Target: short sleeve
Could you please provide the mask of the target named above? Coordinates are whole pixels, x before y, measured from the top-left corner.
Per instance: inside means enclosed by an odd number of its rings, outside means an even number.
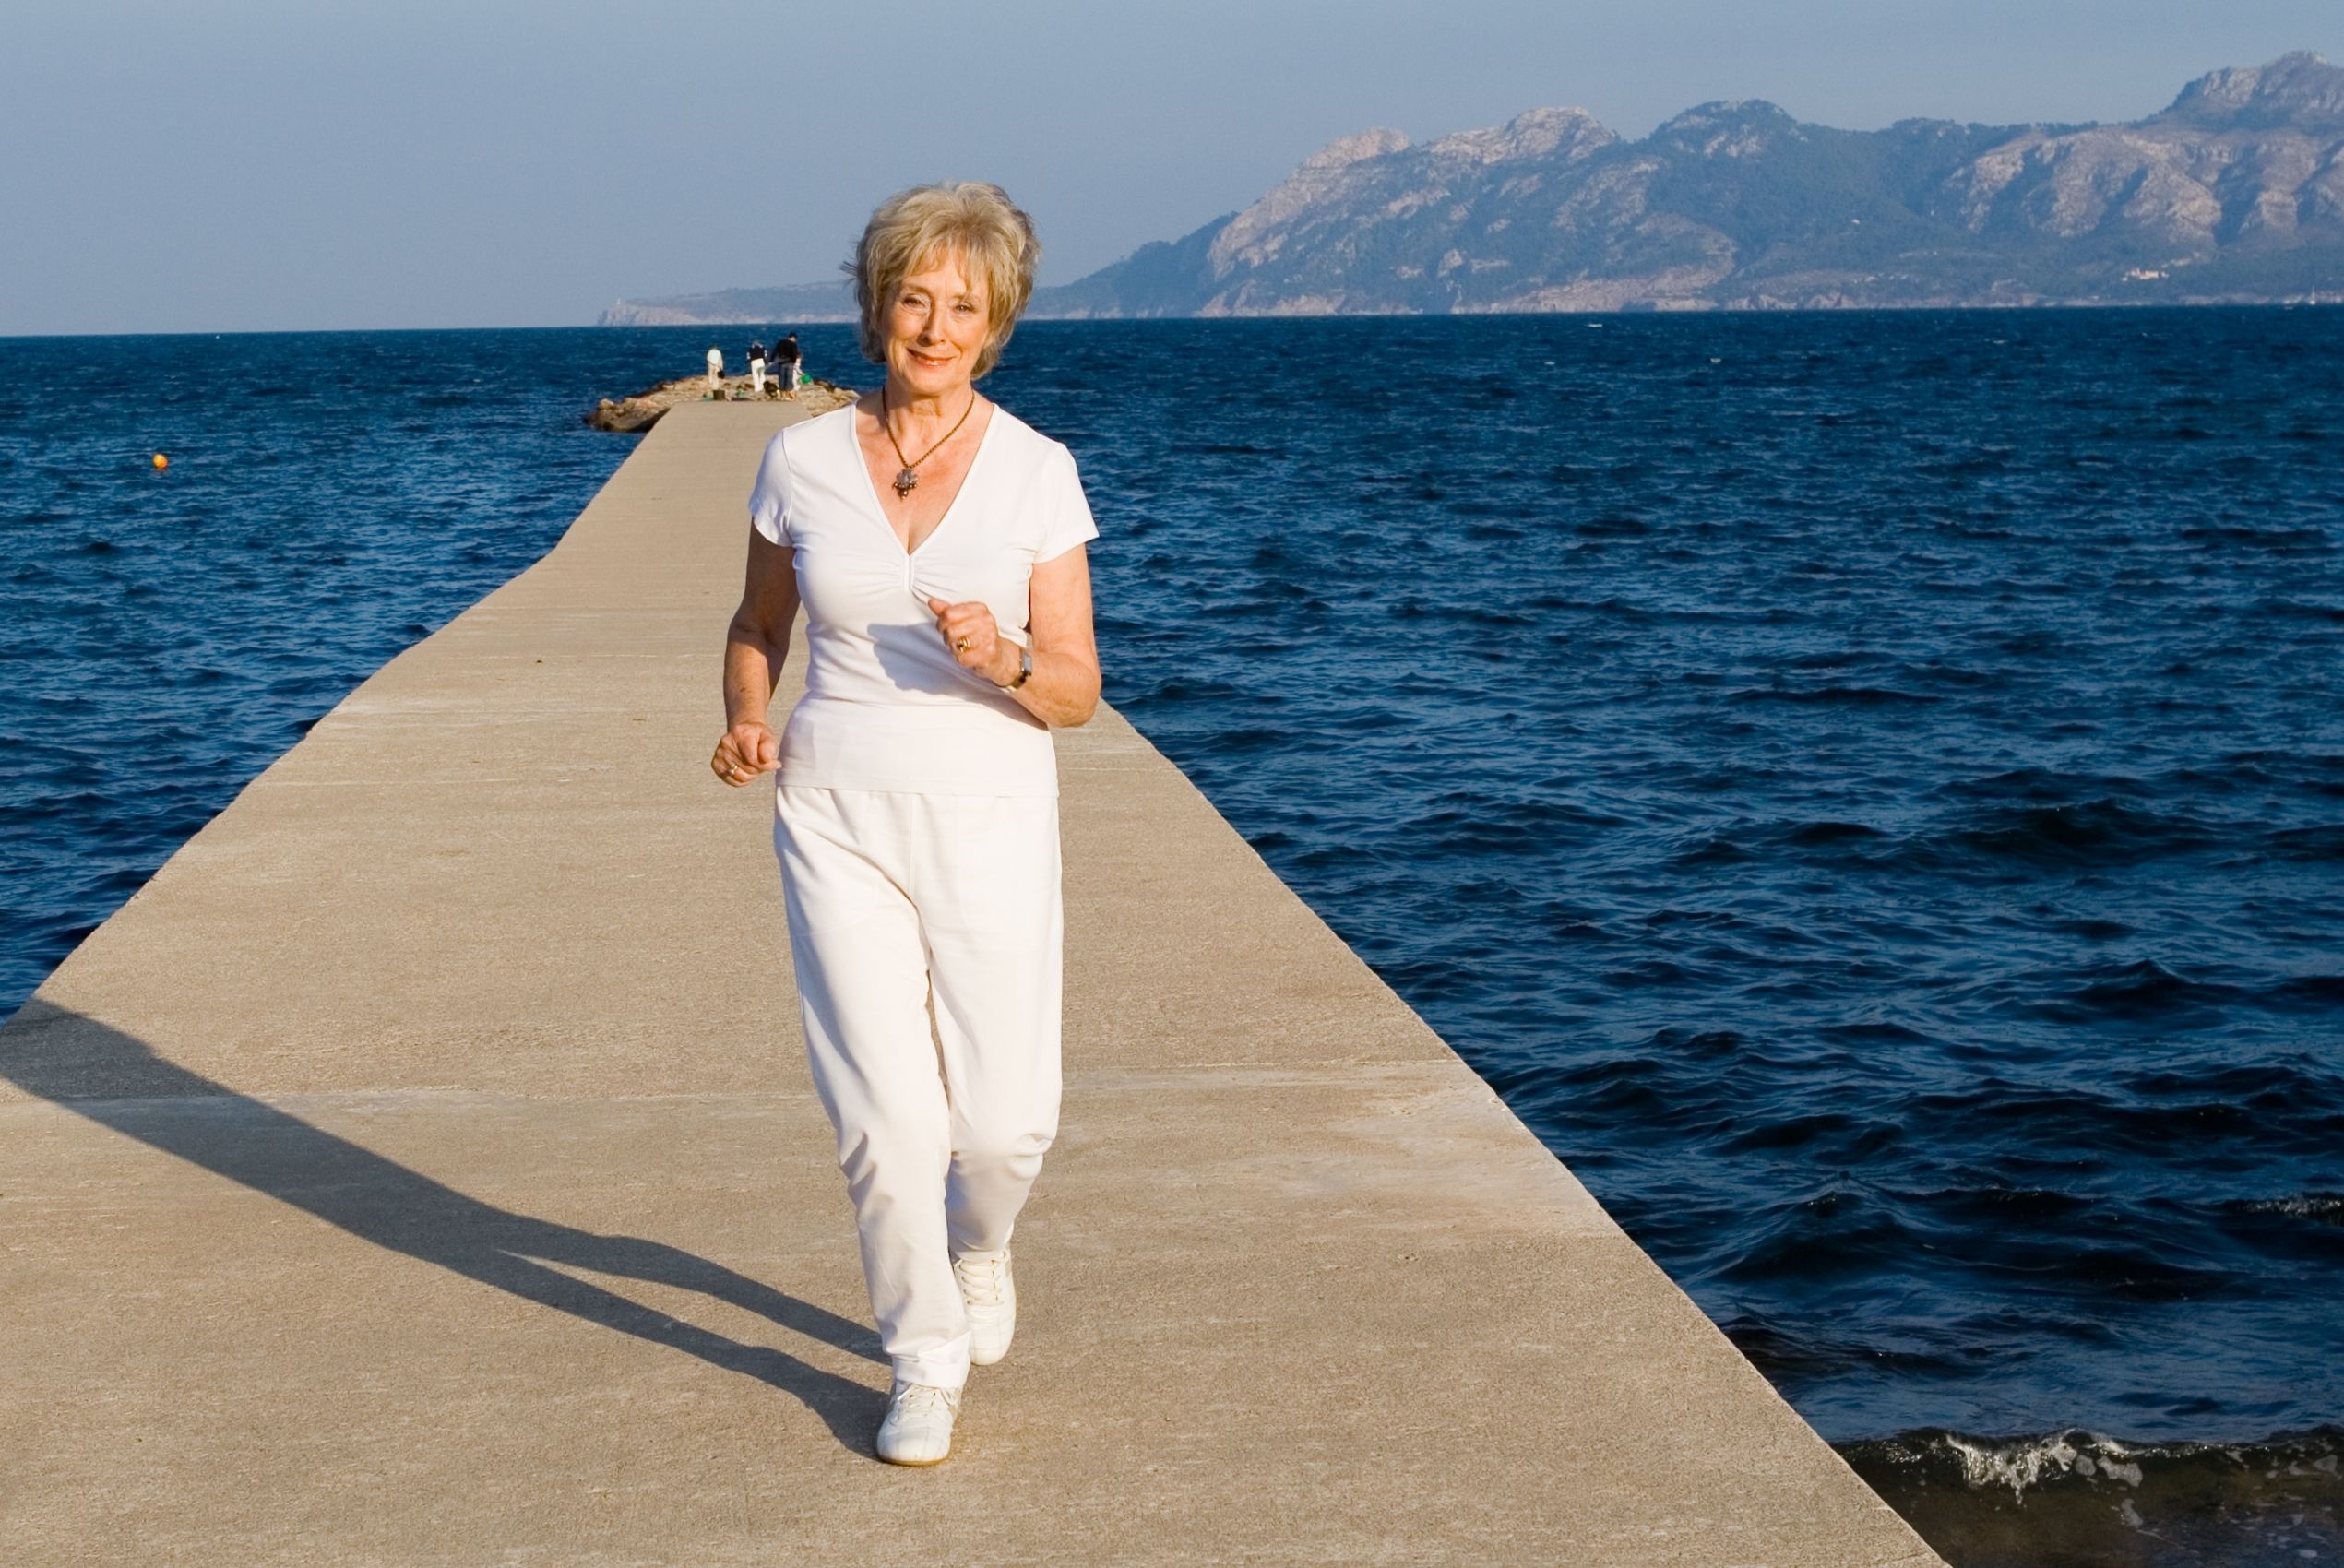
[[[784,439],[779,434],[768,442],[749,501],[750,520],[756,531],[776,545],[790,549],[793,544],[789,527],[791,496],[788,462]]]
[[[1034,559],[1038,562],[1049,560],[1100,535],[1087,501],[1073,456],[1062,445],[1053,456],[1045,508],[1049,517]]]

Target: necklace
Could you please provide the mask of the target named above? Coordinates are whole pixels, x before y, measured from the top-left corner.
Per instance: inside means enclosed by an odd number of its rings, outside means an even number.
[[[899,498],[908,496],[920,481],[916,469],[957,434],[973,410],[976,396],[972,387],[969,404],[952,428],[916,460],[907,459],[892,428],[885,386],[882,389],[883,412],[882,424],[902,466],[891,483]]]

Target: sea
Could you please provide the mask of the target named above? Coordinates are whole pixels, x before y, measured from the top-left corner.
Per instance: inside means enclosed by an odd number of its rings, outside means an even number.
[[[1185,771],[1285,881],[1481,1074],[1812,1423],[1958,1568],[2303,1563],[2344,1555],[2344,310],[2270,308],[1026,324],[986,389],[1076,452],[1102,534],[1091,548],[1107,697]],[[356,683],[546,552],[637,440],[584,427],[592,402],[695,370],[712,336],[736,362],[756,327],[14,339],[0,353],[0,1015]],[[811,374],[870,386],[846,327],[801,327]]]

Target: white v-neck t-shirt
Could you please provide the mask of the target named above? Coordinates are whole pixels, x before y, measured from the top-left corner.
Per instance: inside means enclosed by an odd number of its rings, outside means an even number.
[[[1055,796],[1058,787],[1051,729],[985,677],[960,666],[940,633],[926,598],[984,601],[1007,639],[1028,646],[1031,566],[1099,535],[1069,450],[994,405],[964,481],[943,518],[915,551],[905,552],[879,504],[855,436],[852,406],[786,428],[769,441],[750,500],[751,525],[767,540],[791,551],[809,649],[804,692],[782,730],[778,785],[946,794]]]

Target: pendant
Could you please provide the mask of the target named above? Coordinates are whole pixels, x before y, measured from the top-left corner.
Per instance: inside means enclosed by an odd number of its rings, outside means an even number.
[[[906,496],[915,488],[918,482],[918,476],[912,469],[907,467],[899,470],[893,481],[893,486],[899,498]]]

